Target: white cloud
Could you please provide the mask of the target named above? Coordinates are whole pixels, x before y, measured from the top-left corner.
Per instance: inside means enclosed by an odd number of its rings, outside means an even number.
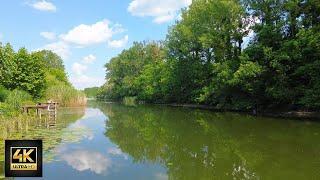
[[[83,63],[88,64],[89,64],[93,63],[96,59],[97,58],[93,55],[91,54],[83,58]]]
[[[72,70],[75,74],[80,76],[81,75],[87,70],[87,66],[84,65],[79,63],[74,63],[72,66]]]
[[[74,124],[70,125],[69,130],[72,132],[81,132],[80,136],[89,140],[91,140],[95,137],[94,136],[92,129],[91,129],[84,124],[83,121],[76,121]]]
[[[41,32],[40,35],[44,38],[50,40],[54,40],[56,37],[55,33],[51,32]]]
[[[116,40],[112,40],[108,42],[108,46],[114,48],[121,48],[125,46],[128,42],[129,37],[128,36],[127,34],[126,37],[125,35],[122,39]]]
[[[99,87],[103,85],[105,81],[104,77],[92,77],[85,75],[74,75],[70,77],[70,79],[71,83],[78,89],[83,89],[89,87]]]
[[[89,170],[97,174],[107,173],[108,168],[112,167],[111,166],[111,160],[101,154],[102,153],[83,150],[76,150],[76,151],[65,153],[62,155],[62,159],[66,161],[70,166],[79,171],[82,171]]]
[[[3,36],[2,32],[1,34],[0,32],[0,40],[2,40]]]
[[[168,180],[169,179],[167,174],[161,173],[156,173],[155,175],[155,179],[158,180]]]
[[[132,15],[142,17],[154,17],[153,21],[158,24],[166,22],[173,20],[178,17],[179,12],[181,8],[184,8],[189,6],[192,2],[192,0],[133,0],[129,5],[128,10]]]
[[[160,24],[171,21],[172,20],[176,17],[175,16],[174,14],[167,14],[169,15],[160,16],[155,18],[153,21],[154,22],[158,24]]]
[[[75,27],[65,34],[58,35],[59,38],[56,42],[48,44],[42,47],[37,49],[38,50],[47,49],[45,50],[50,50],[56,53],[64,59],[67,59],[70,54],[71,54],[70,49],[73,48],[82,48],[86,46],[102,43],[106,43],[110,44],[110,47],[121,47],[126,44],[128,40],[127,36],[120,40],[112,40],[113,35],[121,33],[125,31],[120,24],[112,24],[107,20],[103,20],[91,25],[87,25],[83,24]],[[40,35],[49,40],[53,40],[57,38],[56,34],[49,32],[41,32]]]
[[[126,45],[128,41],[128,34],[121,39],[117,40],[112,39],[114,35],[122,33],[125,31],[120,24],[114,24],[107,20],[103,20],[90,25],[82,24],[75,27],[70,30],[66,33],[57,36],[51,34],[47,32],[42,32],[41,35],[48,39],[52,39],[54,36],[57,41],[53,43],[48,44],[36,50],[42,50],[44,49],[53,51],[64,59],[68,59],[70,55],[73,48],[83,48],[88,46],[97,44],[104,43],[110,47],[114,47],[118,48],[122,47]],[[78,89],[83,89],[87,87],[99,86],[103,85],[105,81],[105,77],[95,77],[87,75],[88,65],[94,62],[97,58],[91,54],[83,58],[81,62],[75,62],[72,66],[72,70],[70,78],[71,83]]]
[[[58,9],[56,7],[53,3],[43,0],[39,0],[41,1],[38,1],[34,3],[33,3],[29,5],[35,9],[42,11],[45,11],[54,12]]]
[[[58,41],[58,42],[51,43],[44,46],[36,50],[41,50],[45,49],[46,50],[50,50],[54,52],[59,55],[62,59],[67,59],[71,53],[70,50],[70,46],[66,43],[62,41]]]
[[[105,82],[105,81],[104,77],[94,77],[86,75],[88,68],[88,66],[84,64],[84,63],[88,63],[87,64],[97,57],[94,57],[96,56],[90,55],[83,59],[83,63],[80,63],[77,62],[73,63],[72,67],[72,71],[70,79],[71,83],[78,89],[83,89],[89,87],[98,87],[102,86]]]
[[[113,147],[111,149],[110,147],[107,151],[109,155],[110,154],[116,156],[120,156],[124,158],[126,161],[128,158],[128,156],[121,151],[121,149]]]
[[[114,34],[121,32],[123,32],[121,25],[117,24],[113,26],[111,24],[108,20],[104,20],[91,25],[88,25],[82,24],[76,27],[75,27],[67,33],[60,36],[61,39],[69,43],[76,44],[76,45],[85,46],[102,43],[106,42],[110,40]]]

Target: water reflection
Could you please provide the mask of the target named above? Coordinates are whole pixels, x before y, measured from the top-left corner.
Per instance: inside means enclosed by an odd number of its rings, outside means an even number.
[[[207,111],[147,105],[132,107],[128,107],[117,104],[109,104],[90,102],[87,109],[70,109],[60,110],[56,121],[34,120],[0,122],[1,143],[6,139],[44,139],[44,179],[157,179],[292,179],[320,179],[320,163],[319,123],[255,117],[232,113],[215,113]],[[2,173],[3,154],[0,155],[0,178]],[[0,149],[2,154],[4,149]]]
[[[108,154],[115,156],[122,157],[126,160],[128,159],[128,155],[127,155],[121,151],[121,149],[114,147],[110,147],[107,151]]]
[[[289,178],[294,179],[305,179],[319,177],[320,159],[320,144],[316,135],[320,128],[318,123],[306,123],[298,121],[283,120],[266,118],[261,118],[231,113],[214,113],[207,111],[151,106],[127,107],[115,104],[106,104],[100,107],[109,119],[106,123],[106,136],[114,143],[118,145],[122,152],[129,154],[136,163],[159,163],[166,167],[169,179],[260,179],[265,177],[285,179]]]
[[[82,121],[78,121],[72,124],[68,127],[68,133],[77,133],[77,139],[81,140],[82,139],[86,139],[90,140],[94,139],[94,135],[91,129],[84,124],[83,123]],[[67,135],[66,137],[68,137]]]
[[[71,166],[75,169],[79,171],[89,170],[94,172],[97,174],[107,173],[107,169],[112,166],[111,165],[111,160],[106,157],[105,156],[98,152],[91,151],[85,150],[76,150],[72,151],[62,152],[61,158],[64,160]]]
[[[37,118],[20,119],[22,118],[7,119],[0,122],[0,178],[2,173],[4,175],[4,168],[1,167],[4,162],[4,140],[9,139],[28,139],[26,140],[35,139],[42,139],[44,147],[44,161],[47,162],[53,161],[55,155],[53,152],[54,148],[63,142],[76,141],[80,134],[84,134],[76,129],[67,130],[66,127],[70,124],[81,118],[85,112],[85,108],[73,108],[70,112],[70,108],[66,108],[62,109],[59,109],[58,118],[51,118],[44,116],[41,119]]]

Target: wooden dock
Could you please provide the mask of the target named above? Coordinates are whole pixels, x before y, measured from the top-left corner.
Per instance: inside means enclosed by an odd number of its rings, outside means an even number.
[[[57,114],[57,108],[59,104],[60,103],[54,102],[48,102],[46,103],[38,103],[35,105],[33,105],[23,106],[23,112],[28,114],[30,109],[31,110],[33,109],[35,110],[37,115],[41,118],[42,114],[47,111],[50,119],[51,117],[55,118]]]

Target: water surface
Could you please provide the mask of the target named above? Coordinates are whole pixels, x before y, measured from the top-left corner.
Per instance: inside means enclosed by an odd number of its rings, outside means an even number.
[[[33,121],[0,123],[0,138],[1,142],[0,155],[0,178],[3,173],[3,147],[4,139],[44,139],[44,164],[43,171],[45,179],[139,179],[228,179],[320,179],[320,123],[315,122],[256,117],[234,113],[217,113],[209,111],[174,107],[143,105],[135,107],[130,107],[118,104],[99,103],[92,101],[87,108],[73,108],[59,109],[57,120],[44,119]]]

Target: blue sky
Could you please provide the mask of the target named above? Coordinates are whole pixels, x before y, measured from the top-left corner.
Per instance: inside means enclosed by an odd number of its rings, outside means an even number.
[[[130,47],[134,41],[153,40],[161,40],[165,38],[167,32],[168,26],[172,25],[179,16],[179,10],[189,5],[192,0],[86,0],[2,0],[0,6],[0,41],[3,43],[10,42],[16,50],[21,47],[25,47],[31,51],[46,49],[52,50],[58,54],[63,58],[70,80],[76,88],[82,89],[86,87],[99,86],[104,83],[105,71],[103,67],[106,62],[126,48]]]

